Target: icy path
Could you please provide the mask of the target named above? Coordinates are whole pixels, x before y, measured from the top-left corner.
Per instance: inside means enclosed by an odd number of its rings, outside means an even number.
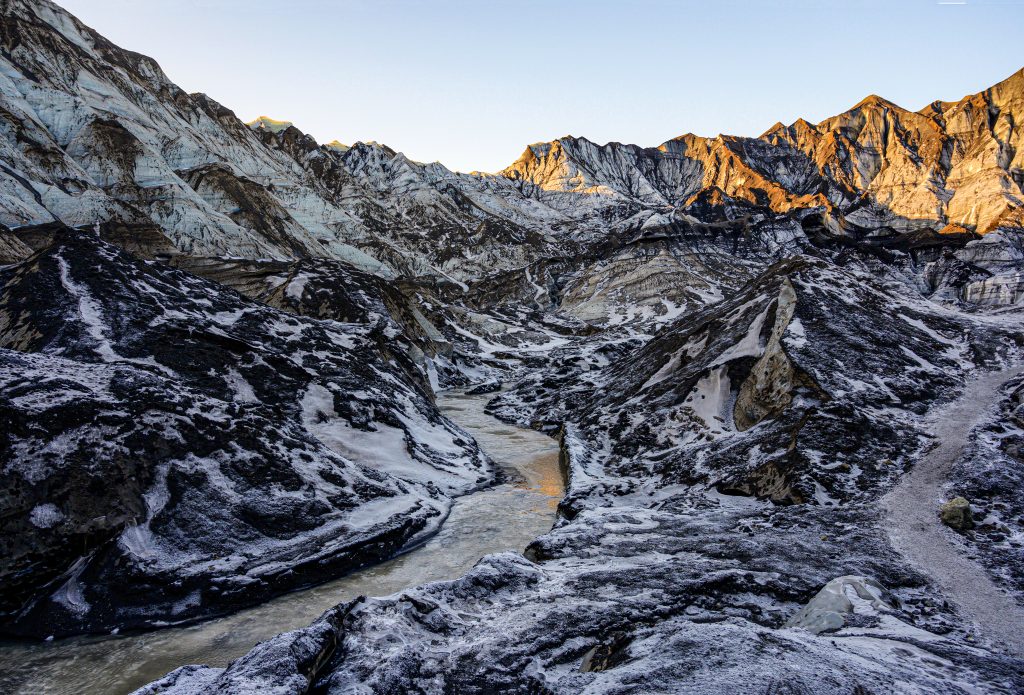
[[[558,461],[558,443],[544,434],[507,425],[485,414],[483,408],[494,394],[478,396],[449,392],[438,396],[438,407],[452,420],[471,433],[483,449],[512,476],[513,481],[458,498],[440,531],[423,545],[397,557],[318,586],[288,594],[231,615],[188,626],[117,637],[77,637],[49,643],[0,643],[0,693],[35,695],[97,693],[116,695],[134,690],[189,662],[223,667],[259,642],[285,631],[308,625],[328,608],[361,595],[384,596],[418,584],[460,577],[485,554],[510,550],[522,551],[535,537],[549,531],[554,521],[557,504],[564,492]]]
[[[964,554],[964,550],[955,544],[954,532],[942,525],[938,513],[939,506],[944,501],[943,490],[951,470],[968,442],[970,432],[998,401],[1002,385],[1024,371],[1023,365],[983,374],[968,384],[963,395],[957,400],[933,413],[929,418],[932,430],[940,444],[925,455],[882,501],[888,515],[888,533],[894,548],[921,571],[933,578],[945,597],[957,605],[962,616],[974,622],[994,644],[1019,657],[1024,656],[1024,608],[992,581],[983,569]]]

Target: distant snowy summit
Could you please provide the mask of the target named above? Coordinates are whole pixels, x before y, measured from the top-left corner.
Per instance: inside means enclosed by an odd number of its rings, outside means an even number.
[[[279,133],[294,125],[291,121],[279,120],[271,118],[267,116],[260,116],[252,121],[245,123],[250,128],[256,130],[266,130],[272,133]]]

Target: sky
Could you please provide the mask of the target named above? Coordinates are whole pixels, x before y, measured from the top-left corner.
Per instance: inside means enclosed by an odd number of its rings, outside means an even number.
[[[563,0],[55,0],[116,44],[155,58],[172,80],[188,92],[205,92],[247,121],[261,115],[289,121],[321,142],[379,141],[422,162],[438,161],[458,171],[496,171],[515,161],[528,144],[568,135],[653,146],[684,133],[758,136],[779,120],[788,124],[800,117],[816,122],[841,112],[872,92],[915,111],[935,99],[952,100],[984,89],[1024,67],[1024,0]]]

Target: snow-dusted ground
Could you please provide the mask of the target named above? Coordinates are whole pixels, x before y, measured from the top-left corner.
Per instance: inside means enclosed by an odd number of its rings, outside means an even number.
[[[990,415],[1000,397],[1005,384],[1024,371],[1020,365],[981,374],[969,381],[961,396],[928,416],[928,426],[938,445],[924,453],[915,466],[883,500],[888,516],[887,531],[895,548],[920,571],[934,579],[944,596],[956,604],[963,617],[976,623],[993,648],[1024,658],[1024,610],[1019,599],[994,583],[984,568],[968,557],[952,531],[939,522],[938,508],[946,500],[944,494],[954,465],[963,454],[974,428]]]
[[[559,325],[503,311],[501,333],[476,337],[482,311],[459,335],[516,383],[492,404],[500,417],[540,427],[559,425],[569,486],[557,527],[531,544],[524,558],[508,554],[487,557],[461,579],[409,589],[398,595],[341,605],[313,626],[270,640],[227,668],[182,670],[153,686],[184,694],[218,688],[234,691],[294,681],[299,692],[311,679],[322,692],[468,691],[473,692],[726,692],[740,680],[753,692],[830,692],[857,689],[891,692],[1013,691],[1022,687],[1019,659],[989,649],[889,543],[880,498],[918,461],[929,439],[924,416],[932,405],[960,392],[978,367],[990,368],[1015,353],[1016,318],[972,316],[929,304],[867,260],[840,268],[819,259],[801,258],[778,265],[742,291],[662,326],[612,325],[597,333],[544,335]],[[832,611],[828,631],[815,636],[798,617]],[[844,587],[879,586],[872,601]],[[551,344],[545,354],[530,347]]]
[[[270,640],[224,669],[189,668],[162,684],[181,691],[221,690],[359,692],[725,692],[739,684],[762,693],[1024,691],[1021,660],[981,644],[933,583],[890,544],[880,499],[925,457],[936,405],[957,399],[974,374],[1019,358],[1023,239],[1019,172],[1024,71],[972,97],[912,113],[874,97],[821,124],[776,125],[760,138],[681,136],[654,149],[568,137],[532,146],[499,174],[458,174],[373,143],[323,147],[297,129],[267,122],[246,125],[206,95],[184,93],[148,58],[118,49],[47,0],[11,0],[4,4],[5,51],[0,56],[0,286],[0,390],[3,551],[11,558],[0,599],[6,622],[29,634],[161,624],[234,608],[391,554],[436,530],[455,496],[488,484],[492,470],[473,442],[436,412],[430,394],[443,386],[509,383],[490,408],[502,419],[560,435],[569,488],[557,526],[526,551],[488,556],[462,577],[334,608],[312,626]],[[1024,395],[1017,389],[968,432],[962,418],[951,427],[964,453],[952,466],[953,484],[971,490],[985,516],[976,535],[951,539],[1011,592],[1024,586],[1020,540]],[[95,239],[70,236],[59,221],[82,225],[157,263],[133,259]],[[821,614],[836,631],[812,634]]]
[[[141,262],[86,232],[64,229],[47,251],[0,273],[0,415],[5,423],[0,463],[4,563],[3,622],[9,631],[38,637],[177,623],[237,608],[386,557],[436,531],[455,497],[492,482],[494,467],[473,441],[437,411],[425,387],[421,367],[409,358],[412,348],[376,298],[363,296],[365,322],[344,323],[289,314],[245,298],[217,284],[153,262]]]

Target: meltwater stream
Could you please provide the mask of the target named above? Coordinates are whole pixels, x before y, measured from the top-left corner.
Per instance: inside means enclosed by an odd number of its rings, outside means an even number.
[[[386,562],[309,589],[302,590],[228,616],[188,626],[120,637],[79,637],[47,643],[0,643],[0,693],[66,694],[95,693],[128,693],[180,666],[194,662],[223,667],[259,642],[285,631],[308,625],[328,608],[361,595],[384,596],[418,584],[459,577],[486,554],[508,550],[522,551],[533,538],[550,530],[563,489],[556,442],[538,432],[511,427],[483,413],[490,396],[472,396],[450,391],[437,397],[440,410],[474,436],[482,448],[514,478],[512,482],[459,498],[439,533],[422,546]]]

